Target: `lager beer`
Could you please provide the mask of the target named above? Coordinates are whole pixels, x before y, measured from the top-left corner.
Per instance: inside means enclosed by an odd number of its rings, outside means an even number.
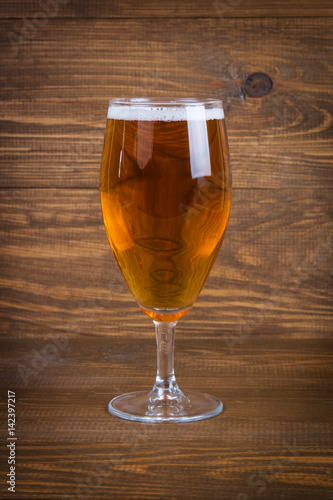
[[[109,110],[102,163],[101,184],[101,199],[104,221],[109,241],[117,261],[129,288],[140,306],[149,316],[160,321],[179,318],[191,308],[205,282],[220,247],[229,216],[231,197],[231,183],[226,133],[221,109],[198,109],[194,106],[185,114],[183,108],[156,106],[144,107],[140,106],[128,108],[122,104]]]

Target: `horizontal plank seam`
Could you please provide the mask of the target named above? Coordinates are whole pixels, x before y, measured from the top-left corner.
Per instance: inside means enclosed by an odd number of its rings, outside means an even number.
[[[25,190],[29,191],[34,190],[85,190],[91,191],[94,190],[99,191],[99,187],[95,186],[37,186],[17,186],[0,186],[0,191],[17,190]],[[282,189],[284,190],[288,189],[294,191],[321,191],[319,190],[328,191],[333,191],[333,186],[306,187],[298,186],[289,188],[284,187],[241,187],[233,186],[233,191],[245,190],[258,191],[278,191]]]
[[[52,18],[53,21],[58,20],[67,20],[72,21],[85,20],[100,21],[109,20],[126,20],[130,21],[149,20],[153,21],[170,20],[206,20],[220,20],[220,16],[213,16],[205,17],[201,16],[197,17],[177,16],[173,16],[145,17],[147,16],[139,17],[123,17],[119,16],[105,17],[71,17],[56,17]],[[333,15],[319,16],[314,16],[309,13],[309,15],[298,16],[294,15],[288,16],[233,16],[235,17],[227,16],[221,18],[224,20],[240,20],[265,19],[270,20],[274,19],[279,20],[288,19],[293,19],[297,20],[302,19],[321,19],[325,20],[329,19],[333,19]],[[19,17],[14,17],[8,18],[4,17],[0,17],[0,21],[14,21],[24,19],[33,19],[33,16],[29,17],[24,15]]]

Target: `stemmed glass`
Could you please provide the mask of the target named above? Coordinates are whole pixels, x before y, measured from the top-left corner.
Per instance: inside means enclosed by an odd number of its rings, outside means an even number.
[[[112,99],[109,104],[101,171],[101,203],[106,232],[115,257],[126,282],[139,306],[154,321],[157,346],[157,373],[154,388],[149,391],[134,392],[116,397],[109,404],[110,413],[125,419],[143,422],[186,422],[207,419],[222,412],[222,403],[213,396],[192,391],[184,393],[178,387],[174,373],[174,334],[177,321],[191,309],[208,276],[219,250],[228,221],[231,199],[231,177],[227,139],[222,102],[214,99],[179,98],[175,99]]]

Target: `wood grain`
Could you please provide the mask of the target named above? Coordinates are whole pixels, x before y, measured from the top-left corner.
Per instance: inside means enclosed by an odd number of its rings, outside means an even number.
[[[180,323],[182,329],[190,336],[203,338],[219,336],[231,337],[230,348],[261,334],[279,337],[324,337],[330,335],[332,320],[332,286],[331,262],[333,250],[332,197],[331,190],[288,189],[284,190],[255,190],[239,189],[234,191],[231,215],[225,240],[212,272],[194,308]],[[5,334],[18,337],[61,334],[76,335],[126,335],[127,329],[137,325],[136,335],[151,336],[153,324],[139,309],[128,290],[112,256],[103,226],[98,189],[24,190],[2,190],[0,204],[0,224],[2,230],[1,269],[2,298],[1,305],[2,330]]]
[[[4,371],[0,379],[1,395],[6,401],[8,388],[16,392],[17,405],[17,452],[19,456],[18,498],[67,500],[90,494],[91,499],[159,500],[202,500],[208,498],[215,500],[235,500],[258,497],[259,486],[264,487],[261,496],[266,499],[305,500],[329,500],[331,491],[332,444],[331,405],[332,342],[324,339],[278,340],[263,338],[238,347],[235,353],[229,353],[221,339],[189,341],[180,334],[176,343],[176,370],[178,382],[184,390],[195,387],[221,398],[224,404],[224,412],[216,418],[202,422],[176,425],[150,425],[124,421],[108,415],[106,408],[109,400],[117,394],[131,390],[150,389],[155,376],[155,340],[126,338],[84,337],[70,339],[65,348],[39,366],[32,361],[36,353],[45,354],[49,342],[46,338],[22,339],[19,343],[9,337],[0,343],[4,358]],[[34,372],[26,381],[17,368],[29,367],[33,362]],[[10,498],[12,494],[3,489],[1,498]],[[5,438],[3,426],[0,433]]]
[[[0,351],[1,470],[7,472],[7,390],[16,391],[17,437],[17,499],[53,500],[100,499],[143,500],[331,500],[332,490],[332,341],[328,339],[332,330],[332,115],[332,26],[333,6],[331,1],[193,0],[94,0],[2,0],[0,4],[0,169]],[[224,99],[233,170],[234,190],[231,216],[223,248],[195,307],[178,324],[176,338],[176,375],[181,388],[212,393],[224,402],[224,413],[215,419],[185,425],[148,425],[123,421],[107,414],[107,402],[114,396],[132,390],[151,389],[157,364],[152,323],[134,302],[113,259],[102,223],[98,187],[107,102],[110,97],[137,96],[212,96]],[[262,99],[249,98],[243,91],[247,76],[259,70],[273,79],[273,90]],[[0,498],[13,498],[2,482]]]
[[[51,4],[49,8],[50,17],[69,18],[138,18],[142,17],[149,18],[194,18],[199,17],[203,18],[256,17],[309,17],[328,16],[333,14],[332,3],[328,0],[319,0],[315,2],[308,0],[300,0],[291,3],[287,0],[272,0],[268,2],[263,2],[259,0],[220,0],[203,2],[199,0],[166,0],[159,2],[152,0],[142,0],[135,2],[131,0],[99,0],[92,2],[88,0],[57,0],[58,8]],[[33,17],[38,12],[43,10],[47,12],[47,8],[42,9],[41,5],[34,0],[3,0],[0,5],[0,17],[9,18]],[[48,4],[47,0],[41,4]]]
[[[305,19],[222,19],[199,19],[187,24],[180,19],[66,20],[53,20],[44,28],[40,28],[30,42],[19,45],[17,54],[10,46],[7,35],[18,28],[15,20],[2,21],[1,105],[2,119],[0,126],[2,156],[0,160],[2,187],[97,187],[108,99],[115,96],[152,95],[208,95],[224,98],[234,174],[234,186],[244,188],[325,187],[332,186],[332,46],[332,18]],[[263,99],[245,98],[242,88],[247,75],[260,70],[273,78],[273,90]]]

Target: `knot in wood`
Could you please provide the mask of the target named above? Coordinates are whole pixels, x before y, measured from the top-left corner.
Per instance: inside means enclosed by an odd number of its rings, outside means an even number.
[[[263,73],[258,72],[252,74],[248,76],[244,84],[244,90],[247,95],[251,97],[262,97],[268,94],[271,90],[273,86],[273,82],[269,76]]]

